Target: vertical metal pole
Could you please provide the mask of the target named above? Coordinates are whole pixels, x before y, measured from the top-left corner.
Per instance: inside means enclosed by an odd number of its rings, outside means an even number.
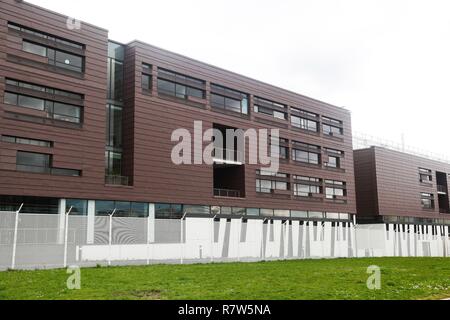
[[[109,217],[109,247],[108,262],[109,267],[111,264],[111,256],[112,236],[112,219],[116,211],[116,209],[114,209],[112,213]]]
[[[180,231],[181,237],[180,242],[181,248],[180,246],[181,251],[181,255],[180,260],[182,265],[184,262],[184,230],[183,225],[187,212],[185,212],[180,222],[181,233]]]
[[[151,264],[150,263],[150,213],[149,213],[147,221],[147,265]]]
[[[15,223],[13,241],[13,245],[12,258],[11,269],[14,269],[15,267],[16,252],[17,242],[18,225],[19,219],[19,213],[23,207],[24,205],[24,203],[23,202],[17,211],[16,210],[15,217]]]
[[[211,236],[211,263],[215,262],[214,261],[214,234],[215,220],[217,216],[216,214],[212,219]]]
[[[68,222],[69,216],[73,208],[74,207],[70,207],[69,211],[65,214],[65,225],[64,244],[64,261],[63,265],[65,269],[67,266],[67,255],[68,237]]]

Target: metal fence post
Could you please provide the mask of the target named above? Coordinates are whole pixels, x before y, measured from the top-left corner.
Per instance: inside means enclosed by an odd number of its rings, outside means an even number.
[[[214,261],[214,234],[215,220],[217,216],[216,214],[212,219],[211,233],[210,237],[211,235],[210,245],[211,243],[211,263],[215,262]]]
[[[187,212],[185,212],[180,222],[181,233],[180,231],[181,237],[180,242],[181,248],[180,246],[181,252],[181,254],[180,261],[182,265],[184,262],[184,230],[183,225]]]
[[[150,215],[149,213],[147,220],[147,265],[151,264],[150,263]]]
[[[17,240],[18,227],[19,217],[19,213],[23,207],[24,205],[24,203],[23,202],[17,211],[16,210],[15,217],[15,223],[13,241],[13,245],[12,258],[11,269],[14,269],[15,267],[16,254]]]
[[[69,216],[73,208],[73,205],[65,215],[65,225],[64,244],[64,261],[63,265],[65,269],[67,266],[67,258],[68,234],[68,222]]]
[[[115,213],[116,213],[116,209],[114,209],[112,213],[109,217],[109,246],[108,263],[109,267],[111,264],[111,256],[112,236],[112,219]]]

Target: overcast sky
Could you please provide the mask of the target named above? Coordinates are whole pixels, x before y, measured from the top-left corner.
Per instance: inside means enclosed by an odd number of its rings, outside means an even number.
[[[449,130],[450,124],[450,1],[382,0],[285,0],[150,0],[146,1],[128,0],[119,2],[103,0],[29,0],[29,2],[108,29],[110,39],[125,43],[137,39],[275,85],[352,110],[354,130],[397,141],[404,133],[406,144],[450,156]]]

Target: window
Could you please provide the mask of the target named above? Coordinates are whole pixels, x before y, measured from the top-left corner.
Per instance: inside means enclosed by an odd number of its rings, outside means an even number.
[[[261,169],[262,170],[256,170],[256,175],[263,176],[269,176],[283,178],[289,178],[289,174],[277,172],[274,172]]]
[[[121,176],[122,172],[121,165],[122,167],[122,153],[110,151],[105,151],[105,174],[108,176]]]
[[[276,140],[272,140],[275,139],[271,137],[271,154],[276,154],[278,148],[279,156],[280,159],[288,159],[289,151],[288,143],[289,143],[287,139],[280,138],[278,143],[278,147],[276,145]]]
[[[152,75],[151,77],[152,71],[152,66],[148,64],[143,63],[142,66],[142,89],[145,91],[151,91],[152,85]]]
[[[267,180],[257,179],[256,182],[256,192],[263,193],[272,193],[273,190],[278,190],[285,191],[289,190],[289,186],[288,182],[282,181],[271,180]]]
[[[83,72],[84,62],[84,57],[56,49],[51,48],[43,45],[30,42],[26,40],[23,40],[22,45],[22,49],[27,52],[49,58],[48,59],[48,63],[57,67],[77,72]]]
[[[293,127],[299,128],[305,130],[314,132],[318,132],[318,122],[306,118],[293,115],[291,115],[291,123]]]
[[[423,209],[426,209],[431,210],[435,208],[434,199],[434,195],[430,193],[421,193],[421,204]]]
[[[48,148],[52,147],[52,142],[48,141],[32,139],[10,136],[2,135],[2,141],[4,142],[20,144],[37,146],[44,147],[48,147]]]
[[[256,113],[260,113],[269,115],[277,119],[286,120],[287,118],[287,106],[282,104],[281,104],[261,98],[257,97],[255,97],[254,106],[254,112]]]
[[[51,163],[51,156],[47,154],[34,153],[28,152],[18,151],[16,158],[16,167],[18,171],[32,172],[39,173],[50,173]]]
[[[296,183],[294,185],[294,194],[295,196],[304,197],[309,197],[313,194],[319,194],[321,193],[321,189],[320,186],[304,184],[300,184]]]
[[[292,160],[299,162],[312,164],[317,165],[321,164],[320,163],[320,155],[321,154],[317,153],[321,151],[304,151],[306,150],[293,149],[292,152]]]
[[[421,183],[432,183],[433,180],[432,175],[432,170],[421,168],[419,168],[419,172],[420,180]]]
[[[187,99],[190,97],[201,99],[205,99],[205,83],[204,81],[193,78],[160,68],[158,70],[158,93],[160,93],[172,96],[183,99]]]
[[[181,219],[183,216],[183,205],[179,204],[155,204],[155,215],[156,219]]]
[[[323,123],[323,133],[326,135],[332,136],[339,135],[343,135],[343,122],[341,121],[326,117],[322,117]]]
[[[326,185],[326,198],[329,199],[335,199],[339,197],[345,197],[346,195],[346,183],[341,181],[327,180],[325,180]]]
[[[20,25],[8,22],[8,28],[12,30],[14,30],[33,35],[33,36],[41,38],[46,40],[49,42],[54,42],[57,44],[61,44],[77,49],[81,50],[84,49],[84,45],[65,39],[58,37],[42,32],[32,29],[21,26]]]
[[[27,82],[20,81],[7,78],[6,81],[7,86],[16,87],[15,91],[21,88],[31,90],[41,93],[44,93],[52,95],[56,97],[69,98],[74,100],[78,100],[82,101],[85,97],[83,95],[63,90],[39,85]]]
[[[114,211],[114,217],[148,217],[148,204],[139,202],[117,201],[95,201],[95,212],[97,216],[110,216]]]
[[[117,105],[108,104],[106,107],[106,146],[114,148],[122,148],[122,107],[116,106]]]
[[[211,99],[210,103],[212,107],[225,110],[243,114],[248,114],[248,103],[249,99],[247,94],[234,90],[228,88],[213,84],[211,84]]]
[[[81,107],[53,101],[44,99],[27,96],[20,94],[5,92],[4,103],[41,111],[45,111],[48,118],[51,118],[57,120],[75,123],[81,123]]]
[[[151,76],[146,74],[142,74],[142,89],[147,90],[145,91],[150,91],[151,89]]]
[[[86,216],[88,213],[88,204],[87,206],[88,201],[87,200],[67,199],[66,202],[66,206],[65,213],[69,212],[70,208],[72,208],[70,215],[81,216]]]
[[[328,162],[325,163],[326,167],[333,168],[340,168],[340,158],[338,157],[332,156],[328,156]]]
[[[36,153],[32,152],[18,151],[16,157],[16,169],[17,171],[37,173],[42,173],[56,175],[77,177],[81,176],[81,171],[72,169],[54,168],[51,166],[52,162],[52,156],[47,154]]]

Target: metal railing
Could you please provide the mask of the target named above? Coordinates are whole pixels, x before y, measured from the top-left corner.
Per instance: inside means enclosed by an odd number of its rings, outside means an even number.
[[[215,188],[214,191],[214,196],[225,197],[236,198],[240,198],[241,196],[241,192],[238,190],[223,189],[219,189]]]
[[[358,132],[353,132],[353,147],[355,150],[369,148],[373,146],[383,147],[384,148],[409,154],[430,159],[433,160],[450,164],[450,157],[446,155],[435,153],[415,147],[409,146],[402,143],[397,142],[366,134]]]

